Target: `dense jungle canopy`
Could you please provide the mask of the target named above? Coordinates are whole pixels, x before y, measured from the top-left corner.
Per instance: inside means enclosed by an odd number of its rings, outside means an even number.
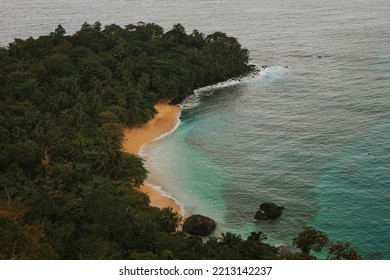
[[[74,34],[69,36],[61,25],[54,32],[38,38],[16,39],[6,47],[0,49],[0,259],[254,259],[313,258],[309,254],[312,247],[301,240],[302,252],[286,253],[263,242],[266,237],[261,233],[253,233],[245,240],[233,233],[225,233],[220,237],[212,237],[204,242],[198,237],[187,236],[178,229],[181,217],[169,208],[161,209],[149,206],[149,197],[137,190],[148,174],[140,157],[124,153],[120,147],[124,127],[143,124],[155,115],[154,105],[161,98],[181,99],[191,94],[194,89],[245,74],[252,69],[248,65],[249,53],[235,39],[221,32],[205,35],[196,30],[188,34],[180,23],[166,33],[159,25],[142,22],[121,27],[114,24],[103,27],[97,22],[93,24],[86,23]],[[346,253],[349,245],[338,244],[341,251]],[[342,254],[333,252],[334,259]]]

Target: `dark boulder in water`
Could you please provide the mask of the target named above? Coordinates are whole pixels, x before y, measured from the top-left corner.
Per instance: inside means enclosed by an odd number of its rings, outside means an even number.
[[[255,216],[255,217],[257,220],[262,219],[264,219],[264,214],[267,218],[271,219],[274,219],[278,217],[282,214],[283,209],[285,209],[285,207],[276,205],[277,204],[273,203],[265,202],[267,203],[262,203],[260,206],[260,211],[257,212]],[[256,216],[258,217],[260,218],[256,218]]]
[[[255,215],[254,218],[257,220],[269,220],[269,218],[262,210],[258,210]]]
[[[201,236],[206,236],[210,234],[214,229],[216,226],[216,222],[210,218],[200,215],[192,215],[186,219],[183,225],[183,231],[189,234]]]

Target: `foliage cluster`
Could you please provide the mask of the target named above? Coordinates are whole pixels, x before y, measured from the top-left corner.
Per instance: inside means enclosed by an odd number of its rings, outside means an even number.
[[[93,25],[86,23],[75,34],[67,36],[63,26],[58,26],[53,33],[38,38],[16,39],[6,48],[0,48],[0,259],[221,259],[274,259],[282,257],[276,248],[261,242],[265,237],[260,233],[253,233],[247,241],[232,233],[223,234],[221,238],[211,238],[205,243],[195,237],[189,237],[177,230],[181,218],[169,208],[162,209],[150,207],[148,197],[137,190],[147,176],[141,157],[124,153],[121,148],[121,140],[124,127],[146,123],[156,112],[153,105],[161,98],[180,98],[190,95],[195,88],[218,82],[249,71],[247,50],[242,48],[236,39],[219,32],[207,36],[197,31],[187,34],[179,23],[166,33],[159,25],[142,23],[128,25],[124,28],[114,24],[103,27],[98,21]],[[340,245],[333,252],[345,251]]]

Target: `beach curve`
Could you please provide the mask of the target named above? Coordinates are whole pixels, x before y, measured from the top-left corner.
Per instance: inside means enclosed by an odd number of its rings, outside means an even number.
[[[126,127],[124,130],[124,136],[122,140],[122,147],[125,152],[131,153],[139,155],[141,150],[142,146],[162,137],[163,136],[168,134],[176,128],[179,120],[178,118],[181,112],[181,108],[169,104],[169,100],[164,99],[159,101],[155,106],[157,113],[153,119],[149,120],[146,124],[136,127]],[[140,187],[140,191],[147,194],[150,199],[150,205],[161,208],[171,207],[176,212],[182,214],[182,208],[174,199],[155,189],[146,182]]]

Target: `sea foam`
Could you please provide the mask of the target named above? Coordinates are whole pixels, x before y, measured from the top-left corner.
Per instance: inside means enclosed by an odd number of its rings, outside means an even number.
[[[202,97],[207,97],[213,94],[215,90],[225,88],[236,85],[253,81],[261,77],[261,73],[265,68],[259,65],[254,65],[254,70],[246,76],[239,77],[235,77],[228,80],[211,85],[199,88],[194,90],[194,94],[191,95],[184,99],[180,105],[182,109],[187,109],[192,108],[198,106]]]

